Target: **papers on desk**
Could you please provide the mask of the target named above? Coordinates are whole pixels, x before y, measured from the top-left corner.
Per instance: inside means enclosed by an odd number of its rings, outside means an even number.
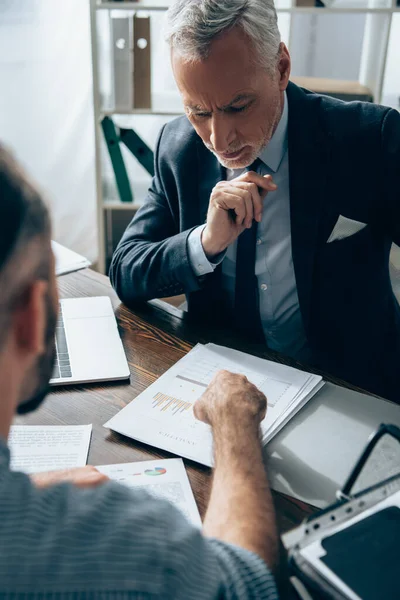
[[[24,472],[29,474],[68,468],[81,467],[86,465],[92,429],[92,425],[72,426],[23,426],[13,425],[10,430],[8,441],[11,455],[11,470]]]
[[[321,377],[214,344],[201,345],[199,344],[113,418],[104,425],[119,433],[209,466],[213,464],[212,440],[211,427],[195,419],[193,412],[193,404],[204,392],[216,372],[222,369],[246,375],[251,382],[264,392],[268,399],[267,414],[261,426],[264,445],[290,420],[323,385]]]
[[[52,240],[52,249],[55,256],[55,268],[57,276],[79,270],[90,266],[90,261],[83,256],[71,250]]]
[[[174,504],[194,525],[201,527],[201,520],[185,468],[182,459],[167,459],[165,460],[156,460],[123,464],[106,465],[95,467],[101,472],[109,477],[109,478],[129,487],[136,488],[141,487],[153,495],[167,500]]]

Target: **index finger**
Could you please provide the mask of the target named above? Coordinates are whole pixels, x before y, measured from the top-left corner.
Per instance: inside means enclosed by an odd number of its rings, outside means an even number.
[[[193,408],[193,413],[196,419],[203,422],[208,423],[209,423],[207,419],[207,415],[202,398],[204,397],[204,393],[202,397],[201,397],[194,403]]]
[[[277,185],[275,184],[271,175],[265,175],[263,176],[253,171],[248,171],[240,176],[239,176],[238,180],[254,183],[260,188],[266,192],[270,191],[274,191],[277,189]]]

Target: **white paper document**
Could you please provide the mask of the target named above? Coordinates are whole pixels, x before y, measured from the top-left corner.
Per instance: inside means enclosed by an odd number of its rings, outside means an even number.
[[[142,487],[155,496],[166,499],[172,503],[196,526],[201,527],[201,520],[189,481],[182,459],[166,459],[131,463],[99,466],[96,468],[111,479],[129,487],[135,488]]]
[[[52,248],[55,258],[55,264],[56,276],[76,271],[87,267],[91,264],[89,260],[83,256],[71,250],[52,240]]]
[[[81,467],[86,465],[92,429],[92,425],[72,426],[26,426],[12,425],[8,440],[11,456],[11,470],[24,472],[29,474],[68,468]]]
[[[262,423],[263,442],[267,443],[317,391],[323,384],[321,377],[233,350],[212,344],[204,346],[199,344],[113,418],[104,425],[119,433],[209,466],[213,464],[211,428],[194,417],[193,404],[204,392],[214,375],[221,369],[243,374],[267,396],[268,408],[266,417]]]

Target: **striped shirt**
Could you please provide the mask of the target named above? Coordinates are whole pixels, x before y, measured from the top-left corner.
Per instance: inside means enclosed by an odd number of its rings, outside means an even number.
[[[170,599],[195,600],[224,598],[245,600],[258,599],[277,600],[277,594],[273,577],[260,557],[246,550],[217,540],[204,537],[200,531],[189,523],[177,509],[167,502],[152,497],[142,490],[131,490],[111,481],[95,489],[80,489],[68,483],[64,483],[38,490],[27,475],[9,470],[10,455],[7,446],[0,439],[0,600],[98,600],[135,600]]]

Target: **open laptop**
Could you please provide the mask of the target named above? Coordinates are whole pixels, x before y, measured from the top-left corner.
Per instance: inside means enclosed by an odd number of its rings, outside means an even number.
[[[82,383],[121,380],[129,378],[130,373],[110,299],[106,297],[87,297],[61,300],[59,317],[56,329],[56,359],[53,374],[50,382],[51,386]]]

